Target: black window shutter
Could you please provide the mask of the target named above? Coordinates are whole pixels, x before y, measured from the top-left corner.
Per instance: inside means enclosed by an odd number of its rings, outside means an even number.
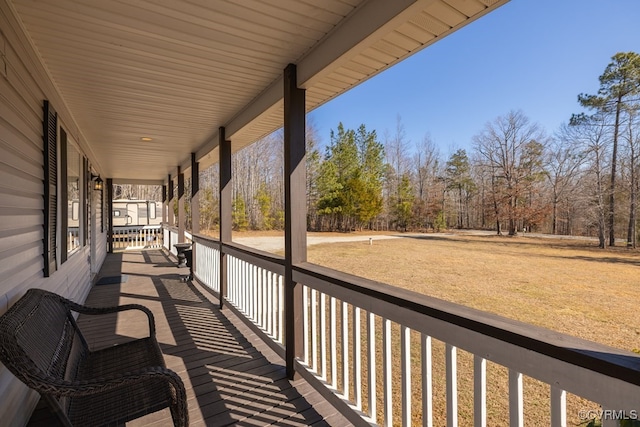
[[[60,198],[62,202],[61,221],[60,227],[62,239],[61,238],[60,261],[61,264],[67,261],[68,253],[68,221],[69,214],[68,195],[68,171],[67,134],[61,126],[60,131],[60,164],[59,164],[61,172],[61,194]]]
[[[44,145],[43,155],[44,159],[44,238],[43,245],[44,267],[44,276],[48,277],[56,271],[56,247],[57,217],[57,180],[58,176],[57,153],[57,114],[51,106],[49,102],[45,99],[44,104],[43,135]]]

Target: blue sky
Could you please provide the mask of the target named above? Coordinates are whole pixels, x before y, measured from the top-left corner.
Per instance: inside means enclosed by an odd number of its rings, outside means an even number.
[[[576,99],[579,93],[597,93],[598,78],[617,51],[640,51],[640,0],[512,0],[504,6],[430,46],[310,113],[308,118],[318,128],[322,144],[329,143],[330,129],[336,129],[339,122],[353,129],[364,123],[369,130],[376,130],[382,142],[385,131],[394,136],[398,116],[404,127],[406,139],[413,149],[428,133],[438,146],[442,155],[447,156],[457,148],[470,149],[473,136],[481,132],[486,122],[514,110],[522,110],[533,122],[537,122],[551,135],[575,112],[581,111]]]

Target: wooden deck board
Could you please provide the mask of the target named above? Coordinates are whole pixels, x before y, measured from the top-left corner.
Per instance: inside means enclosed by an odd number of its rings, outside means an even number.
[[[176,371],[182,378],[187,389],[190,426],[265,426],[269,425],[290,426],[349,426],[349,422],[302,379],[292,382],[287,379],[283,360],[263,342],[229,310],[219,310],[215,298],[197,284],[181,282],[180,275],[186,274],[186,269],[179,269],[161,250],[148,250],[108,255],[99,277],[127,274],[128,279],[125,283],[94,286],[86,301],[86,305],[105,306],[132,303],[145,305],[153,311],[156,323],[156,333],[168,367]],[[93,349],[147,334],[148,328],[144,315],[134,311],[111,316],[81,316],[78,321]],[[164,426],[173,425],[167,409],[130,422],[129,426]],[[30,427],[55,425],[45,406],[39,405],[30,422]]]

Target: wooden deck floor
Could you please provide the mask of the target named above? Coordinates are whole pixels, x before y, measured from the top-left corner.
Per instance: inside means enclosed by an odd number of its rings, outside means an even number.
[[[187,389],[190,426],[225,426],[229,425],[256,426],[278,425],[283,426],[347,426],[351,424],[302,379],[291,383],[285,376],[284,362],[229,310],[219,310],[213,297],[198,285],[180,281],[180,274],[185,275],[188,270],[176,268],[175,263],[159,250],[147,250],[109,255],[100,273],[100,277],[126,275],[126,282],[94,286],[86,301],[86,305],[105,306],[132,303],[144,304],[154,312],[158,340],[162,348],[167,365],[181,376]],[[103,337],[116,335],[118,341],[148,334],[144,314],[133,311],[111,316],[80,316],[79,323],[93,347],[108,344]],[[164,410],[126,424],[133,426],[172,426],[169,410]],[[30,422],[29,427],[51,426],[51,415],[39,405]]]

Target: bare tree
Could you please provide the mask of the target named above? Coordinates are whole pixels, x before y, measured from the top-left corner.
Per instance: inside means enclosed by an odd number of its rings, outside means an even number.
[[[414,184],[416,191],[417,202],[415,205],[415,217],[418,227],[422,228],[428,226],[435,219],[430,217],[429,207],[433,190],[434,184],[438,175],[439,159],[439,152],[437,147],[429,135],[427,133],[424,137],[421,143],[417,145],[413,159],[413,175],[416,179]]]
[[[530,194],[533,185],[540,180],[543,172],[542,165],[542,157],[547,142],[547,138],[537,124],[532,124],[522,111],[511,111],[505,116],[498,117],[492,122],[487,123],[484,130],[474,137],[474,147],[482,159],[493,170],[492,187],[497,214],[501,207],[506,209],[509,226],[509,235],[516,235],[519,223],[531,215],[532,205],[523,203],[524,198]],[[498,191],[503,191],[506,197],[498,197]]]
[[[606,202],[608,190],[606,183],[606,171],[608,166],[606,162],[609,157],[607,136],[609,125],[606,115],[600,114],[589,116],[573,117],[571,124],[571,138],[584,153],[586,170],[585,188],[589,202],[588,205],[592,211],[597,225],[598,233],[599,247],[604,249],[606,241],[606,220],[608,213]]]
[[[584,154],[576,149],[575,145],[573,129],[564,123],[560,129],[558,135],[551,142],[547,164],[547,176],[551,185],[552,203],[552,234],[558,234],[558,227],[559,215],[558,211],[559,205],[562,201],[569,203],[568,199],[573,194],[572,190],[576,187],[580,169],[584,162]],[[565,227],[564,233],[570,234],[569,227]]]

